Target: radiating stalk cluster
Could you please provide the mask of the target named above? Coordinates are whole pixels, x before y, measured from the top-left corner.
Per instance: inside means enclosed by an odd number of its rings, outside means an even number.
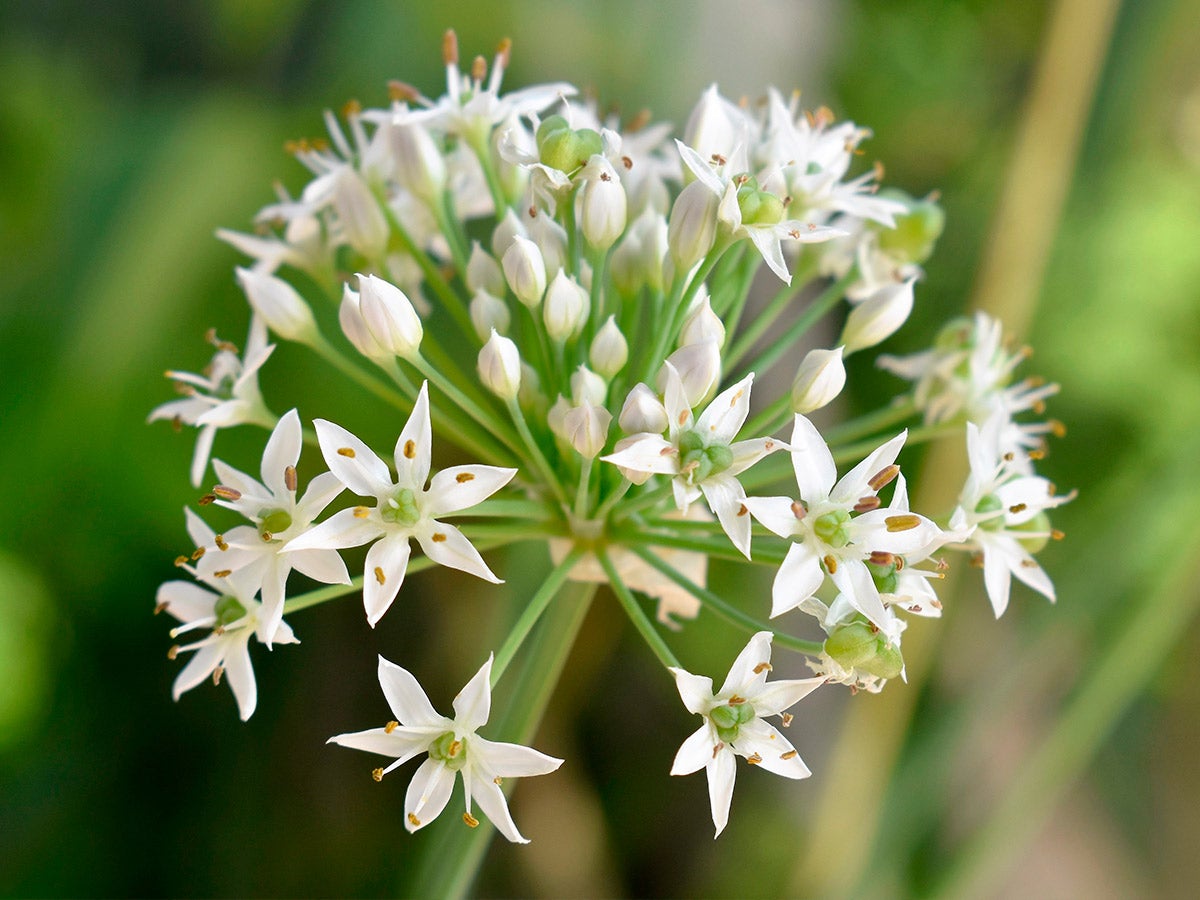
[[[326,115],[328,138],[288,145],[313,178],[259,213],[253,233],[218,232],[251,261],[236,272],[251,312],[245,352],[223,340],[204,374],[168,373],[184,395],[150,414],[199,429],[191,483],[211,487],[198,502],[229,508],[246,521],[218,533],[189,509],[190,551],[176,561],[192,578],[163,584],[158,606],[204,637],[176,651],[195,651],[174,685],[176,695],[225,672],[245,719],[256,700],[248,643],[293,643],[285,613],[360,590],[370,626],[408,607],[407,573],[436,563],[500,584],[505,557],[483,555],[505,545],[534,542],[545,547],[546,585],[531,598],[497,588],[496,601],[515,605],[513,631],[484,666],[454,702],[455,718],[438,715],[409,671],[380,659],[380,682],[395,720],[333,741],[395,758],[376,778],[416,755],[428,754],[407,792],[405,827],[417,830],[446,807],[457,773],[464,779],[467,825],[475,826],[472,799],[510,840],[521,840],[499,787],[503,778],[552,772],[560,762],[530,749],[480,738],[492,691],[566,581],[606,583],[703,725],[680,747],[673,774],[707,770],[716,830],[727,822],[737,757],[791,779],[809,775],[795,748],[768,722],[822,683],[876,691],[905,671],[900,646],[908,615],[939,616],[936,584],[953,550],[979,559],[997,616],[1007,607],[1013,576],[1053,600],[1052,584],[1032,555],[1053,536],[1046,512],[1068,499],[1032,470],[1055,423],[1039,420],[1052,386],[1011,377],[1024,354],[1006,349],[999,324],[983,315],[946,324],[926,353],[877,361],[915,386],[821,432],[808,416],[835,403],[846,383],[845,357],[874,348],[903,326],[943,222],[937,204],[880,187],[881,167],[854,170],[867,130],[770,90],[762,101],[734,103],[708,88],[675,141],[668,125],[602,116],[566,82],[500,93],[510,45],[462,70],[453,32],[445,38],[446,93],[435,100],[393,81],[388,106]],[[332,420],[303,421],[304,396],[289,396],[272,414],[256,378],[273,353],[268,336],[304,345],[348,383],[341,396],[355,421],[392,422],[385,454]],[[898,460],[904,445],[943,436],[963,440],[972,470],[955,510],[913,511]],[[751,637],[720,692],[676,660],[670,638],[703,608]],[[721,597],[706,586],[710,559],[776,568],[771,597]],[[218,430],[243,424],[270,428],[257,478],[210,456]],[[805,655],[813,678],[769,681],[771,645]],[[781,365],[795,373],[791,390],[775,398],[754,393],[756,378]],[[301,491],[298,474],[304,443],[325,466]],[[438,468],[449,443],[473,462]],[[814,343],[815,326],[841,335],[833,348]],[[768,617],[822,638],[814,641],[765,624]],[[333,586],[303,593],[294,574]],[[368,546],[349,569],[340,551]],[[656,623],[638,595],[658,605]]]

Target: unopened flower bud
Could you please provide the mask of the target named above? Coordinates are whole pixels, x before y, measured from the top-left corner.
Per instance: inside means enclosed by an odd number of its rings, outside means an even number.
[[[360,291],[360,309],[370,331],[382,349],[393,355],[410,359],[417,355],[423,335],[423,329],[420,319],[408,298],[399,288],[376,275],[358,275]]]
[[[585,400],[583,403],[566,411],[563,417],[562,426],[564,438],[576,451],[586,458],[594,458],[603,450],[612,418],[611,414],[605,407],[595,405]]]
[[[275,276],[238,267],[236,274],[250,304],[266,323],[269,329],[284,339],[306,344],[314,344],[319,336],[316,324],[310,308],[291,285]]]
[[[634,294],[644,286],[661,291],[663,284],[663,261],[668,252],[668,229],[666,219],[654,210],[647,209],[635,220],[610,256],[609,270],[618,291],[627,296]]]
[[[483,346],[478,357],[478,370],[483,384],[497,396],[507,401],[516,398],[520,389],[522,365],[518,349],[513,341],[500,335],[493,330],[488,341]]]
[[[914,298],[914,278],[901,283],[887,285],[877,291],[854,308],[848,317],[841,336],[841,342],[848,353],[874,346],[890,336],[903,325],[911,312]]]
[[[791,398],[793,411],[805,415],[825,406],[838,396],[845,385],[846,374],[842,359],[843,347],[832,350],[818,349],[811,350],[802,361],[792,385]]]
[[[610,379],[623,368],[628,358],[628,343],[616,323],[615,316],[610,316],[594,337],[589,352],[589,360],[592,367],[604,377]]]
[[[538,214],[527,226],[528,235],[537,245],[541,252],[547,275],[567,267],[568,237],[565,230],[550,215]]]
[[[572,408],[570,402],[560,394],[555,402],[550,408],[547,414],[547,424],[553,434],[565,441],[567,440],[564,424],[566,413]]]
[[[309,187],[320,186],[324,178],[330,178],[328,197],[332,203],[345,240],[353,249],[368,259],[374,261],[381,259],[385,252],[389,235],[389,227],[376,199],[362,176],[351,165],[343,165],[329,175],[312,182]],[[311,201],[307,189],[303,197],[306,202]]]
[[[518,402],[522,410],[528,415],[536,414],[540,417],[545,409],[548,401],[541,389],[540,379],[535,369],[527,363],[521,362],[521,380],[518,395]]]
[[[720,355],[717,343],[712,339],[680,348],[670,355],[666,361],[675,367],[681,380],[689,405],[694,408],[716,387],[720,377]],[[660,390],[665,388],[666,380],[665,364],[658,376]]]
[[[339,310],[339,322],[346,337],[363,356],[373,360],[383,359],[387,356],[371,333],[361,311],[359,294],[346,284],[343,291],[343,297]]]
[[[508,332],[511,322],[511,313],[506,303],[484,290],[479,290],[472,299],[469,305],[469,313],[474,328],[481,342],[486,341],[493,329],[503,335]]]
[[[730,155],[739,140],[745,140],[739,134],[738,126],[745,127],[746,116],[742,110],[719,94],[717,87],[714,83],[703,93],[690,114],[683,133],[683,143],[695,149],[706,160],[713,154]]]
[[[619,425],[626,434],[649,433],[660,434],[667,429],[669,422],[665,407],[652,390],[645,383],[638,383],[628,394],[619,417]]]
[[[592,248],[603,250],[612,246],[625,229],[627,214],[627,203],[626,194],[618,174],[609,161],[603,155],[594,155],[582,172],[583,186],[578,195],[578,209],[580,225],[585,239]]]
[[[504,216],[494,229],[492,236],[492,251],[495,256],[503,258],[516,236],[526,237],[528,232],[516,213],[510,206],[506,211]]]
[[[618,469],[624,477],[634,485],[643,485],[654,473],[622,467],[618,465]],[[618,453],[643,439],[637,434],[633,434],[617,441],[614,447],[614,453]]]
[[[444,157],[431,135],[423,125],[411,123],[404,124],[394,123],[388,131],[395,165],[395,174],[398,181],[415,195],[427,203],[440,202],[446,183],[447,174]]]
[[[509,286],[520,302],[531,308],[537,308],[546,289],[546,269],[541,251],[533,241],[519,235],[515,237],[502,257],[502,267]]]
[[[940,206],[931,199],[914,200],[898,191],[881,191],[880,196],[899,200],[909,206],[909,212],[895,216],[895,227],[891,229],[881,228],[878,235],[878,243],[881,250],[900,261],[919,265],[928,259],[944,229],[945,215]]]
[[[712,310],[709,296],[706,288],[702,286],[690,313],[684,323],[680,335],[680,347],[708,340],[714,340],[719,348],[724,345],[726,334],[725,328],[721,320]]]
[[[670,253],[678,271],[688,271],[707,254],[713,245],[716,236],[719,199],[710,189],[700,182],[692,182],[681,191],[672,209],[668,225],[668,242]]]
[[[575,336],[582,328],[587,319],[590,305],[588,294],[573,278],[568,276],[561,268],[546,291],[543,307],[543,319],[548,334],[553,341],[560,344]]]
[[[598,405],[602,405],[606,402],[607,392],[607,383],[601,376],[581,364],[570,378],[570,383],[573,401],[577,404],[588,402]]]
[[[474,241],[464,277],[468,288],[473,294],[483,291],[498,297],[506,292],[506,282],[500,265],[495,258],[485,251],[479,241]]]

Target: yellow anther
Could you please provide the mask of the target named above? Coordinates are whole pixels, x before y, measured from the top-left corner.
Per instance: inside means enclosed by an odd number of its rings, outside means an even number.
[[[222,499],[229,501],[235,501],[241,498],[241,492],[233,488],[222,485],[216,485],[212,490],[213,494]]]
[[[191,560],[196,561],[200,559],[205,555],[206,550],[203,546],[195,549],[191,555]]]
[[[795,717],[789,713],[784,713],[781,718],[782,719],[781,723],[782,727],[789,727]]]
[[[827,554],[822,561],[828,573],[831,575],[836,572],[838,567],[836,558],[830,554]]]
[[[463,821],[469,828],[477,828],[480,822],[468,812],[464,812],[462,816]]]
[[[681,411],[678,417],[678,422],[680,426],[684,425],[690,416],[691,414],[690,410],[686,410]]]
[[[496,64],[503,68],[508,66],[511,57],[512,41],[509,37],[504,37],[499,43],[496,50]]]
[[[486,78],[487,72],[487,61],[481,56],[476,56],[472,62],[471,77],[475,82],[481,82]]]
[[[212,673],[212,681],[215,686],[219,686],[224,670],[222,666],[217,666]]]
[[[806,516],[807,511],[803,504],[798,501],[793,501],[790,508],[792,513],[797,520],[801,520]]]
[[[389,734],[393,732],[399,726],[399,722],[394,720],[390,720],[384,727],[385,733]]]
[[[228,550],[229,546],[222,534],[216,534],[214,537],[214,542],[218,549],[223,552]]]
[[[391,80],[387,84],[389,99],[394,102],[406,102],[416,100],[419,96],[419,92],[412,86],[404,82],[396,80]]]
[[[1062,531],[1057,529],[1053,529],[1050,533],[1051,538],[1057,541],[1061,540],[1065,538],[1065,533]]]
[[[457,35],[453,29],[449,29],[443,34],[442,45],[442,50],[443,60],[446,65],[456,65],[458,62],[458,48]]]
[[[295,492],[298,486],[297,473],[294,466],[290,465],[284,468],[284,483],[287,490],[291,492]]]
[[[1009,507],[1009,512],[1013,514],[1017,514],[1022,512],[1027,509],[1027,505],[1024,503],[1018,503]]]
[[[185,555],[181,555],[176,557],[174,561],[174,565],[178,567],[187,565],[189,558]]]
[[[503,784],[503,780],[501,776],[495,776],[493,780],[494,784],[499,786]]]
[[[384,774],[384,769],[381,767],[372,770],[371,773],[372,779],[378,783],[382,781]]]
[[[881,506],[881,502],[878,497],[873,495],[861,498],[854,506],[853,511],[860,513],[867,512],[877,509]]]
[[[349,119],[361,115],[362,109],[361,103],[356,99],[353,98],[346,101],[341,110],[343,118]]]
[[[721,750],[724,749],[725,745],[723,742],[718,742],[713,748],[712,756],[715,760]]]
[[[881,470],[869,479],[868,484],[875,492],[879,491],[898,476],[900,469],[898,465],[892,464]]]
[[[475,478],[474,474],[467,472],[461,472],[456,477],[456,482],[460,484],[466,483],[473,480]]]
[[[891,533],[906,531],[920,526],[920,519],[917,515],[909,514],[902,515],[890,516],[884,520],[887,531]]]
[[[764,661],[755,666],[753,670],[753,674],[760,674],[765,671],[766,672],[772,671],[772,667],[769,663]]]
[[[233,573],[231,569],[224,569],[222,570],[216,571],[213,573],[213,577],[218,578],[226,578]]]
[[[741,517],[747,515],[749,511],[745,504],[741,504],[737,513],[736,514],[737,517]]]
[[[416,443],[410,439],[405,442],[403,449],[403,455],[408,459],[413,459],[416,455]]]
[[[408,813],[407,818],[408,822],[415,828],[421,827],[422,822],[412,813]]]
[[[176,659],[178,653],[181,649],[179,645],[172,645],[168,650],[167,657],[170,661]]]
[[[342,447],[337,450],[338,455],[352,459],[356,457],[356,454],[353,448],[347,447]]]
[[[164,601],[156,604],[154,610],[154,616],[159,614],[168,608],[169,604]]]
[[[368,518],[370,510],[367,506],[358,506],[354,508],[353,514],[355,518]]]
[[[382,568],[377,565],[374,569],[374,575],[379,585],[384,585],[386,581],[386,577]]]
[[[207,494],[200,497],[197,501],[199,505],[209,505],[213,503],[217,497],[213,494]]]
[[[749,765],[756,765],[762,763],[762,757],[757,753],[753,753],[753,754],[745,759]]]
[[[735,694],[728,699],[727,703],[731,706],[735,706],[743,704],[747,702],[747,699]]]
[[[447,535],[439,532],[432,535],[433,542],[438,543],[443,542],[447,540]]]
[[[265,530],[260,533],[260,539],[264,542],[270,542],[274,539],[274,535],[270,532]]]
[[[798,755],[798,751],[794,749],[780,754],[780,758],[784,760],[788,760],[793,758]]]

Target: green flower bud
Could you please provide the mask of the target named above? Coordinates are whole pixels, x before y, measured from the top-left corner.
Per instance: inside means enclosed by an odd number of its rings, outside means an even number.
[[[547,166],[568,173],[574,172],[586,164],[592,155],[603,153],[603,144],[599,133],[592,129],[572,130],[563,116],[555,115],[542,122],[537,131],[536,140],[540,161]]]
[[[904,196],[894,198],[907,203],[910,212],[895,217],[896,228],[880,230],[879,247],[892,256],[911,263],[920,264],[929,259],[944,228],[945,214],[941,207],[929,200],[912,200]]]
[[[737,190],[737,198],[743,225],[772,225],[784,220],[785,208],[782,200],[771,193],[759,190],[756,180],[751,178]]]
[[[824,644],[824,652],[846,669],[852,669],[873,658],[876,654],[879,642],[879,636],[866,622],[852,622],[837,627],[827,638]]]
[[[898,647],[888,645],[880,638],[877,650],[873,657],[857,666],[858,671],[884,679],[893,679],[900,675],[904,665],[902,656]]]

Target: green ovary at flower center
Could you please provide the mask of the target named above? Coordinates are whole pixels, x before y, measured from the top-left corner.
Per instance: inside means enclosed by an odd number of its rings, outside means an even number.
[[[760,189],[757,180],[749,176],[737,192],[737,199],[742,218],[742,225],[775,225],[784,219],[785,207],[783,201],[775,195]]]
[[[239,600],[234,597],[226,595],[219,598],[215,603],[214,610],[217,628],[224,628],[243,618],[246,614],[246,610]]]
[[[728,446],[721,444],[705,446],[703,437],[695,431],[687,431],[679,437],[680,463],[680,474],[685,475],[692,484],[701,482],[711,476],[727,470],[732,464],[733,460],[732,452]]]
[[[895,593],[898,587],[897,563],[883,564],[867,561],[866,565],[871,575],[873,582],[880,593],[888,594]]]
[[[292,515],[284,509],[274,508],[276,509],[265,509],[259,512],[261,530],[272,535],[280,534],[286,531],[293,525]]]
[[[975,508],[975,513],[983,519],[978,522],[978,527],[992,531],[1003,529],[1005,523],[1005,516],[996,514],[1004,509],[1003,501],[996,494],[988,494],[979,500]]]
[[[383,521],[408,526],[414,525],[421,519],[421,513],[413,490],[404,487],[380,506],[380,516]]]
[[[737,704],[728,704],[715,707],[709,713],[709,717],[714,726],[721,741],[728,744],[734,741],[738,736],[740,726],[752,720],[757,716],[752,704],[748,702],[742,702]]]
[[[449,731],[438,737],[430,746],[428,751],[430,758],[443,762],[449,770],[456,772],[462,769],[466,762],[467,743],[465,739],[458,739],[453,731]]]
[[[812,526],[814,534],[830,547],[839,548],[846,546],[850,541],[850,534],[847,526],[850,521],[850,515],[846,510],[838,509],[826,513],[816,518]]]

